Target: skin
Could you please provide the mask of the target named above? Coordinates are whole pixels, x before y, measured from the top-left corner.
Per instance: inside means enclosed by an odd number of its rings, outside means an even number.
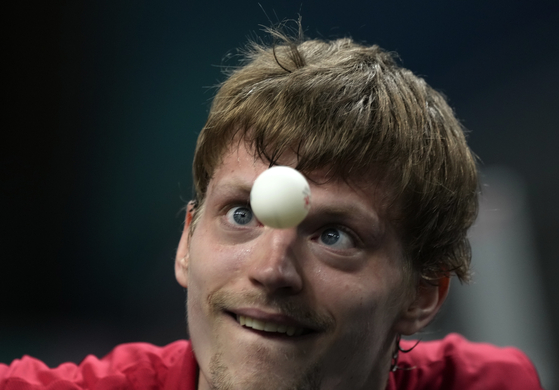
[[[349,184],[341,180],[326,181],[321,171],[311,174],[312,205],[309,215],[298,227],[287,229],[273,229],[260,224],[248,209],[250,188],[256,178],[269,164],[253,157],[253,153],[242,146],[227,153],[211,179],[201,215],[191,236],[188,231],[192,218],[192,207],[188,209],[185,227],[178,249],[175,267],[177,281],[188,290],[187,308],[189,329],[194,350],[200,368],[198,389],[385,389],[397,334],[411,335],[424,327],[436,314],[448,291],[448,282],[441,283],[436,287],[405,277],[402,246],[397,233],[389,221],[380,196],[387,189],[374,182],[353,182]],[[261,331],[242,326],[237,320],[240,315],[286,327],[304,328],[304,334],[297,336]],[[294,158],[284,158],[281,164],[294,166]],[[235,213],[246,218],[235,219]]]

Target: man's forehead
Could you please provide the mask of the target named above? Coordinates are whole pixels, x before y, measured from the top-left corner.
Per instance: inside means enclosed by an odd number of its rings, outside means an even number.
[[[271,162],[263,156],[260,156],[252,146],[246,142],[233,142],[230,147],[226,150],[217,166],[216,166],[210,182],[218,175],[231,174],[241,169],[246,170],[249,165],[253,166],[257,172],[275,165],[280,165],[289,166],[297,169],[301,162],[295,152],[285,152]],[[307,179],[315,184],[333,183],[340,182],[363,189],[386,187],[390,187],[386,178],[378,167],[373,165],[369,169],[352,172],[347,172],[343,174],[336,174],[337,170],[332,166],[325,165],[311,170],[299,170],[305,175]]]
[[[259,156],[254,149],[244,142],[234,142],[224,155],[214,172],[209,184],[209,192],[217,190],[221,193],[233,192],[237,194],[249,194],[253,183],[259,174],[271,166],[269,161]],[[343,177],[333,175],[331,167],[326,166],[307,172],[302,172],[310,182],[311,186],[325,186],[334,192],[343,188],[365,196],[372,202],[376,210],[386,209],[391,201],[391,188],[377,167],[372,167],[369,171]],[[276,160],[276,165],[285,165],[297,168],[298,160],[295,153],[285,153]]]

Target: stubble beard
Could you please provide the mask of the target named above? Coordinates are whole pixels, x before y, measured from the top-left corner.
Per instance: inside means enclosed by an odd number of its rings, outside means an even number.
[[[258,348],[252,352],[258,357],[256,366],[246,367],[243,373],[232,372],[231,368],[227,366],[223,354],[224,345],[217,339],[216,352],[210,359],[210,389],[216,390],[320,390],[323,376],[320,363],[311,364],[299,372],[295,372],[287,378],[274,373],[274,365],[278,363],[274,360],[273,352],[265,347]],[[284,313],[308,322],[315,324],[316,328],[327,331],[334,327],[333,319],[326,315],[320,315],[311,310],[303,304],[280,300],[270,299],[259,294],[242,294],[238,296],[233,296],[223,291],[218,291],[207,298],[214,315],[230,305],[234,305],[240,302],[247,303],[264,304],[269,307],[273,307]],[[250,370],[253,375],[244,376]],[[290,360],[291,356],[285,356],[286,361]]]
[[[268,370],[268,374],[256,375],[249,379],[242,379],[239,381],[237,376],[226,367],[222,360],[222,354],[219,352],[212,357],[210,363],[211,385],[211,390],[309,390],[319,390],[321,386],[322,380],[321,370],[317,364],[309,367],[303,372],[288,379],[275,376]]]

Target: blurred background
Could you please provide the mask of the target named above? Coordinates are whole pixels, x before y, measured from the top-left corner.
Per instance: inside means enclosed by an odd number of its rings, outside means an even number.
[[[441,337],[446,332],[459,331],[473,340],[518,346],[527,352],[538,368],[547,389],[559,388],[554,372],[558,360],[559,294],[559,153],[559,3],[553,0],[389,1],[219,1],[137,0],[63,1],[21,1],[5,11],[5,97],[0,156],[0,362],[6,363],[27,353],[55,366],[65,361],[81,361],[87,354],[106,355],[115,344],[142,340],[160,345],[185,337],[184,292],[174,280],[173,253],[181,233],[185,202],[191,197],[191,161],[196,136],[204,123],[216,83],[222,80],[221,66],[236,64],[228,59],[250,37],[262,36],[261,26],[301,16],[307,36],[327,38],[348,36],[399,53],[404,66],[424,77],[431,85],[445,94],[470,133],[469,142],[482,161],[483,196],[480,219],[472,231],[476,277],[473,286],[454,284],[451,299],[423,338]]]

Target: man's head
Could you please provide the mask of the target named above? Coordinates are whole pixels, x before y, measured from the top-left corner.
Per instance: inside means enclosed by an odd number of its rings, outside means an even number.
[[[345,39],[328,42],[315,40],[295,42],[287,39],[271,48],[254,45],[247,55],[243,66],[234,70],[216,94],[206,125],[199,136],[193,167],[197,201],[187,212],[187,225],[178,250],[176,268],[178,282],[188,288],[189,327],[194,348],[201,370],[201,384],[231,383],[233,388],[262,388],[262,383],[280,383],[288,388],[313,388],[317,383],[326,388],[359,388],[368,384],[382,389],[396,334],[412,334],[426,325],[438,310],[447,292],[449,275],[456,274],[462,280],[468,280],[470,255],[466,232],[475,217],[477,206],[477,180],[475,162],[466,144],[463,131],[444,98],[408,70],[399,67],[390,55],[376,46],[366,47]],[[274,164],[294,166],[310,179],[314,204],[307,218],[297,228],[278,230],[262,226],[251,214],[248,200],[251,184],[260,172]],[[252,320],[271,329],[270,334],[252,329]]]
[[[271,48],[256,46],[247,54],[244,66],[234,70],[216,95],[207,123],[200,135],[196,150],[193,169],[197,200],[203,204],[208,184],[214,171],[234,141],[246,142],[254,148],[258,156],[273,164],[285,151],[298,155],[297,169],[307,173],[326,166],[330,176],[336,178],[361,178],[375,171],[371,180],[378,181],[380,174],[391,185],[393,202],[401,211],[396,217],[413,268],[426,278],[433,278],[453,272],[463,281],[468,281],[470,255],[466,232],[475,218],[477,210],[477,173],[474,159],[466,143],[463,130],[443,96],[410,71],[398,66],[391,55],[376,46],[362,46],[346,38],[329,42],[316,40],[304,41],[298,44],[291,42]]]

